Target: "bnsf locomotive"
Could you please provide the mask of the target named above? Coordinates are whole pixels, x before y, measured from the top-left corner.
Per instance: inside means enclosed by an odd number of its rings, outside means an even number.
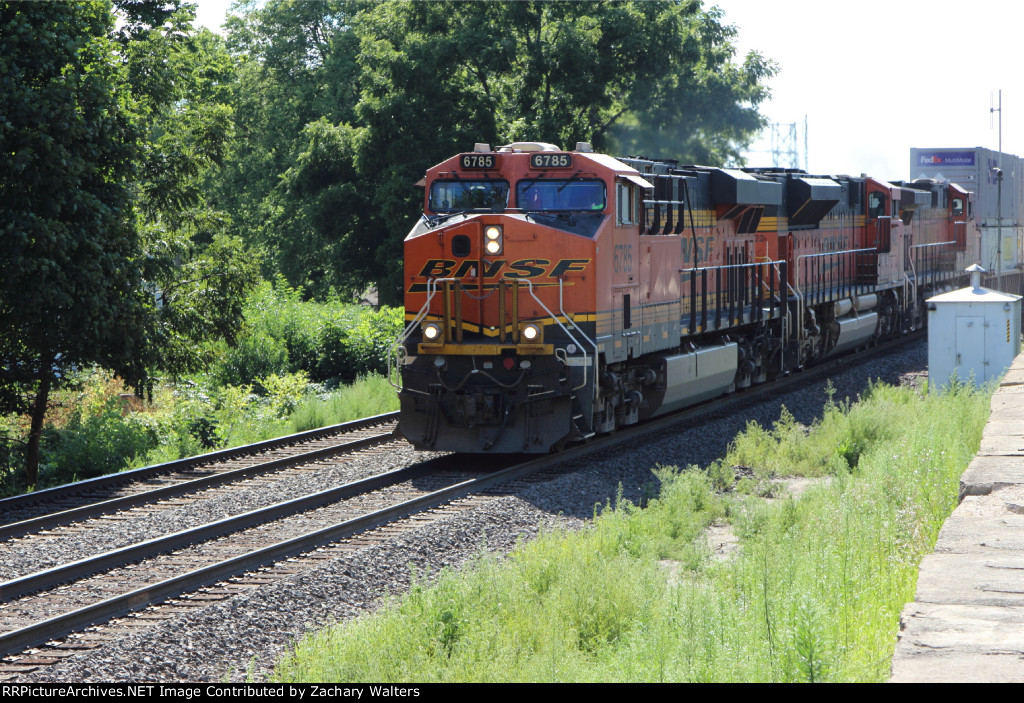
[[[483,143],[432,168],[426,173],[424,214],[405,240],[404,278],[407,327],[394,348],[400,378],[400,432],[418,448],[467,452],[542,452],[775,377],[840,352],[904,333],[924,323],[924,298],[952,285],[977,255],[979,233],[971,214],[971,195],[957,185],[927,181],[892,183],[865,177],[821,177],[794,170],[684,167],[674,162],[600,155],[583,142],[572,152],[544,143],[519,143],[493,150]]]

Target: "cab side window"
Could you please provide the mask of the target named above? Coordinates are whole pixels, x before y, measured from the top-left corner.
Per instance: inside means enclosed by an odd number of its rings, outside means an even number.
[[[887,216],[885,199],[882,193],[876,192],[870,192],[868,200],[868,216],[872,218]]]
[[[617,223],[621,225],[631,225],[637,223],[636,192],[636,187],[630,183],[617,182],[616,187],[616,213]]]
[[[963,216],[964,212],[964,200],[961,198],[954,198],[952,201],[952,214],[957,217]]]

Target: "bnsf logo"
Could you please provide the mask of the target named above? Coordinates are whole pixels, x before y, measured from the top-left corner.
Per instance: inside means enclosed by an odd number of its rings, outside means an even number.
[[[454,260],[440,259],[432,259],[427,261],[418,276],[433,278],[462,278],[482,274],[483,278],[497,278],[501,276],[516,278],[535,278],[539,277],[558,278],[570,272],[584,271],[591,259],[564,259],[557,261],[553,266],[551,261],[544,259],[522,259],[510,263],[503,259],[483,262],[483,272],[476,271],[482,264],[475,260],[465,260],[459,263]]]

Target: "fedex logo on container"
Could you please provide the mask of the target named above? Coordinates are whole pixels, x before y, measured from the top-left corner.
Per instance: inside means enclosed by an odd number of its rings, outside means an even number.
[[[975,153],[972,151],[955,151],[953,152],[922,152],[918,154],[918,166],[975,166]]]

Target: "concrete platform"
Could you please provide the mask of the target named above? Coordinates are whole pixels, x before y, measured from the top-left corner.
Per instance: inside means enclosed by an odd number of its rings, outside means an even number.
[[[986,427],[979,452],[961,478],[960,504],[941,529],[934,553],[922,561],[915,600],[902,611],[900,637],[893,660],[891,682],[1024,682],[1024,354],[1017,357],[992,399],[992,415]]]

